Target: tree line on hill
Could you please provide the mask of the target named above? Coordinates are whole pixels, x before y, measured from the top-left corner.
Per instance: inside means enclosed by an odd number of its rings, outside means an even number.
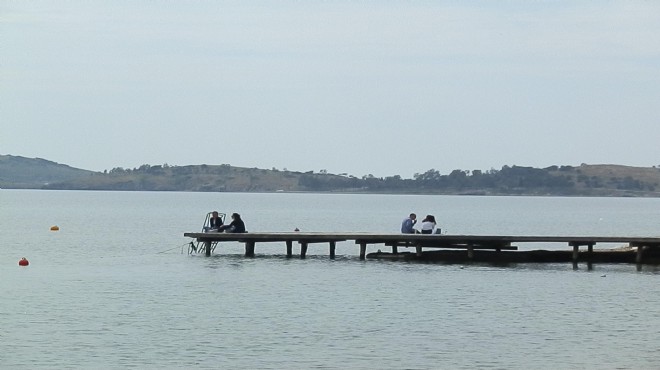
[[[496,195],[500,194],[521,195],[525,194],[537,195],[653,195],[660,187],[660,170],[652,169],[657,175],[650,180],[638,179],[625,173],[624,166],[612,166],[611,175],[606,177],[591,175],[587,164],[579,167],[567,166],[552,166],[544,169],[530,167],[514,166],[504,166],[499,170],[492,169],[488,171],[474,170],[475,171],[456,170],[444,175],[434,169],[415,174],[413,179],[404,179],[398,176],[380,178],[370,175],[364,176],[360,179],[353,178],[348,188],[360,188],[375,192],[416,192],[427,193]],[[310,189],[327,190],[342,187],[342,182],[335,179],[327,179],[306,175],[301,178],[301,183]]]
[[[242,168],[225,165],[208,165],[188,166],[146,165],[133,169],[115,168],[104,174],[91,176],[85,181],[79,179],[65,186],[73,189],[79,184],[88,189],[121,190],[211,191],[276,191],[418,193],[496,195],[656,195],[660,182],[660,170],[652,169],[656,177],[636,178],[625,171],[626,167],[611,166],[608,176],[596,175],[590,166],[552,166],[544,169],[519,166],[503,166],[500,170],[492,169],[487,171],[475,170],[471,171],[454,170],[445,175],[434,169],[415,174],[412,179],[405,179],[398,175],[383,177],[365,175],[360,178],[346,174],[340,175],[330,174],[324,170],[303,172]]]
[[[96,172],[78,169],[44,160],[0,155],[0,188],[30,188],[84,190],[171,191],[242,192],[272,192],[283,191],[447,194],[506,195],[660,196],[660,169],[612,165],[553,166],[542,168],[518,166],[503,166],[500,170],[492,169],[487,171],[475,170],[470,171],[457,169],[445,174],[433,168],[407,179],[400,176],[376,177],[370,174],[359,178],[348,174],[330,174],[326,170],[301,172],[284,170],[235,167],[227,164],[178,166],[146,164],[132,169],[117,167],[108,171]]]

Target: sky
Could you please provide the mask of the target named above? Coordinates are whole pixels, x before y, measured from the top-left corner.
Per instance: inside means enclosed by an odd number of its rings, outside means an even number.
[[[95,171],[163,164],[182,166],[200,164],[328,172],[338,174],[412,177],[433,168],[445,175],[453,170],[498,169],[506,165],[545,167],[553,165],[614,164],[649,167],[660,164],[660,1],[503,0],[499,1],[154,1],[85,1],[34,1],[0,0],[0,154],[44,159]]]

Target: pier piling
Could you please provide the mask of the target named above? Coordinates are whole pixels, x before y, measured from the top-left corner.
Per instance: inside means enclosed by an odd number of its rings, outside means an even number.
[[[205,240],[204,243],[205,254],[208,258],[211,254],[211,250],[212,242],[209,240]]]
[[[305,241],[301,241],[300,243],[301,247],[300,258],[302,259],[306,258],[306,255],[308,247],[308,243]]]
[[[253,241],[247,241],[245,244],[245,256],[248,257],[254,257],[255,255],[255,242]]]
[[[293,241],[291,240],[286,240],[286,248],[287,258],[291,258],[292,256],[292,249]]]
[[[330,257],[331,259],[335,259],[336,246],[336,242],[335,241],[331,241],[329,242],[330,246]]]

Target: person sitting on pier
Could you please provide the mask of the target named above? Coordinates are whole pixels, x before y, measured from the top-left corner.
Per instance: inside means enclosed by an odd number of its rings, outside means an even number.
[[[432,215],[428,215],[422,220],[421,229],[421,233],[424,234],[433,234],[436,227],[436,221],[434,216]]]
[[[217,211],[213,211],[211,216],[209,219],[209,226],[205,227],[204,230],[206,232],[215,231],[219,231],[219,230],[223,225],[223,221],[222,219],[219,215]]]
[[[238,213],[234,213],[231,215],[232,221],[229,225],[224,225],[220,227],[218,231],[220,232],[237,233],[245,233],[246,231],[245,225],[241,217]]]
[[[418,232],[414,229],[414,226],[417,222],[415,213],[411,213],[408,218],[404,219],[401,226],[401,233],[408,234],[414,234]]]

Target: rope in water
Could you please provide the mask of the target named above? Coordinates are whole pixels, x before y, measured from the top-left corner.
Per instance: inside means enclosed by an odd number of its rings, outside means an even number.
[[[181,248],[182,252],[181,252],[183,255],[183,247],[188,245],[191,243],[185,243],[181,245],[178,245],[175,247],[165,250],[158,252],[155,254],[160,254],[171,251],[172,250],[176,249]]]

